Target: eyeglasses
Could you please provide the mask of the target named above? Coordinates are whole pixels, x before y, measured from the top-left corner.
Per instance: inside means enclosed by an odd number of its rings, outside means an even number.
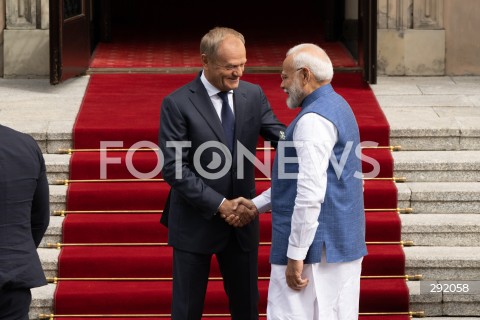
[[[282,73],[281,76],[282,81],[284,81],[288,79],[288,76],[286,74]],[[303,67],[301,67],[297,69],[296,68],[295,72],[299,71],[305,68]]]
[[[225,65],[221,65],[214,63],[216,66],[221,68],[227,71],[233,71],[239,69],[243,71],[245,67],[245,64],[235,65],[229,65],[231,64]]]

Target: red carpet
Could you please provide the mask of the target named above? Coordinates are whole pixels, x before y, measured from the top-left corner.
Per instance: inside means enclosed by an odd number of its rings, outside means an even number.
[[[162,181],[105,181],[101,182],[71,182],[68,188],[67,210],[80,212],[67,214],[63,227],[63,243],[76,245],[62,248],[59,260],[59,278],[71,278],[59,281],[55,295],[55,313],[60,315],[77,314],[126,314],[155,315],[159,318],[168,318],[171,300],[171,247],[165,246],[167,229],[158,223],[169,187]],[[74,145],[76,149],[100,148],[100,141],[122,141],[122,147],[128,148],[139,141],[157,142],[160,107],[163,96],[192,79],[195,75],[138,74],[92,75],[78,118],[74,127]],[[389,126],[373,94],[358,74],[336,74],[332,85],[351,104],[359,123],[362,141],[372,141],[384,146],[389,145]],[[409,312],[408,288],[404,279],[364,279],[361,283],[360,313],[383,312]],[[362,276],[402,276],[405,272],[405,257],[401,246],[392,244],[369,244],[362,271]],[[367,242],[397,242],[401,240],[401,224],[397,213],[393,211],[366,211]],[[155,152],[139,151],[130,156],[124,152],[109,152],[103,155],[111,159],[118,157],[121,163],[107,165],[107,179],[135,179],[124,165],[130,163],[141,173],[153,172],[157,164]],[[276,113],[283,122],[289,123],[296,112],[285,108],[285,96],[279,87],[280,81],[278,74],[249,74],[242,79],[258,83],[262,86]],[[397,207],[397,190],[394,182],[373,180],[365,183],[365,209],[390,209]],[[91,152],[74,152],[71,162],[71,180],[99,179],[101,153]],[[259,277],[268,277],[270,268],[268,261],[271,230],[271,216],[267,213],[261,216],[261,245],[259,255]],[[222,283],[219,279],[209,284],[205,314],[228,314],[227,302]],[[367,162],[373,158],[381,164],[379,177],[393,177],[393,162],[390,151],[365,149],[363,153],[365,174],[374,168]],[[265,313],[268,279],[260,279],[260,313]],[[407,315],[360,316],[360,320],[407,320]],[[257,181],[258,194],[270,186],[268,181]],[[212,266],[211,277],[219,277],[219,271],[215,261]],[[131,278],[126,280],[116,279],[95,280],[91,278]],[[161,179],[161,173],[154,176]],[[90,278],[81,280],[74,278]]]
[[[152,173],[152,178],[161,178],[161,172],[155,172],[158,162],[158,157],[154,152],[136,151],[131,151],[129,155],[126,151],[116,151],[118,152],[107,151],[103,153],[95,152],[80,152],[74,154],[76,165],[70,172],[70,179],[100,179],[100,173],[98,164],[102,158],[118,158],[121,164],[110,164],[107,168],[107,177],[114,177],[118,179],[132,179],[137,177],[124,165],[120,165],[130,162],[135,164],[135,168],[138,172],[147,173]],[[375,159],[382,164],[377,177],[393,177],[393,160],[390,150],[386,149],[365,149],[363,152],[364,160],[362,163],[363,167],[362,171],[366,173],[370,172],[374,169],[371,158]],[[257,155],[261,163],[265,163],[264,152]],[[275,152],[273,149],[270,155],[270,163],[273,164]],[[257,177],[263,177],[261,170],[257,168]]]
[[[199,52],[199,40],[201,36],[189,30],[183,33],[177,29],[175,33],[161,34],[162,33],[148,34],[126,29],[118,33],[118,37],[114,37],[112,42],[99,44],[96,49],[90,67],[95,68],[156,68],[201,67]],[[248,59],[247,67],[281,66],[288,49],[299,42],[314,42],[322,46],[332,60],[334,67],[356,67],[357,63],[341,42],[328,42],[322,41],[318,31],[304,28],[303,32],[292,34],[291,29],[280,32],[261,34],[261,30],[257,30],[254,37],[247,36]],[[318,34],[312,34],[313,30]]]
[[[100,141],[123,141],[123,147],[128,148],[135,143],[146,140],[156,143],[159,123],[160,105],[163,97],[177,87],[193,79],[195,74],[176,75],[162,74],[146,74],[110,75],[92,75],[83,103],[74,128],[74,148],[100,148]],[[347,98],[355,113],[359,124],[362,141],[371,141],[383,146],[389,146],[389,127],[385,117],[368,85],[361,80],[359,74],[345,73],[337,73],[334,78],[333,83],[337,92]],[[296,112],[285,107],[285,96],[280,89],[280,78],[278,74],[246,74],[242,79],[261,84],[269,100],[279,119],[287,123],[293,118]]]

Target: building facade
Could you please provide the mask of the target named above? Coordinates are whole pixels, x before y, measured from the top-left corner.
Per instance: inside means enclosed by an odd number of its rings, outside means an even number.
[[[471,75],[480,75],[480,37],[477,32],[480,28],[480,1],[476,0],[372,0],[377,2],[377,75],[408,76]],[[19,77],[48,77],[50,70],[49,66],[50,60],[49,34],[50,20],[49,14],[50,4],[49,0],[0,0],[0,75],[6,78]],[[344,26],[351,27],[358,9],[357,0],[345,0],[345,19]],[[91,2],[104,0],[88,0]]]
[[[480,2],[475,0],[378,0],[378,21],[377,28],[378,32],[377,59],[378,75],[393,75],[397,76],[408,75],[414,76],[455,75],[480,75],[480,37],[478,33],[480,26]]]

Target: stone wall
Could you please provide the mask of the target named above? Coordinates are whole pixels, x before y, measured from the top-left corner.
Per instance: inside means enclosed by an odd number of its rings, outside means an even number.
[[[424,76],[429,75],[445,75],[445,34],[443,18],[444,12],[444,0],[378,0],[378,24],[377,69],[378,75],[419,75]]]
[[[480,75],[480,41],[477,41],[480,28],[480,11],[479,0],[378,0],[378,26],[377,69],[378,75],[419,75],[423,76],[438,75]],[[0,76],[11,77],[49,77],[49,0],[0,0]],[[356,35],[353,31],[356,24],[355,9],[356,0],[347,0],[345,29],[343,33],[348,34],[349,47],[355,48]]]
[[[445,20],[446,42],[447,51],[446,52],[446,73],[450,75],[480,75],[480,38],[479,34],[480,26],[480,4],[478,0],[447,0],[445,3]]]
[[[4,31],[4,77],[49,77],[49,0],[6,0],[6,28]]]

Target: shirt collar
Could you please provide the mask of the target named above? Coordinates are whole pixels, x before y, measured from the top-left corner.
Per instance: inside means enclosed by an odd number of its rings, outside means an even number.
[[[209,82],[206,78],[203,71],[200,77],[200,79],[206,89],[209,96],[210,97],[217,95],[220,91],[219,89],[218,89]],[[229,90],[228,93],[232,93],[233,91],[234,90]]]

